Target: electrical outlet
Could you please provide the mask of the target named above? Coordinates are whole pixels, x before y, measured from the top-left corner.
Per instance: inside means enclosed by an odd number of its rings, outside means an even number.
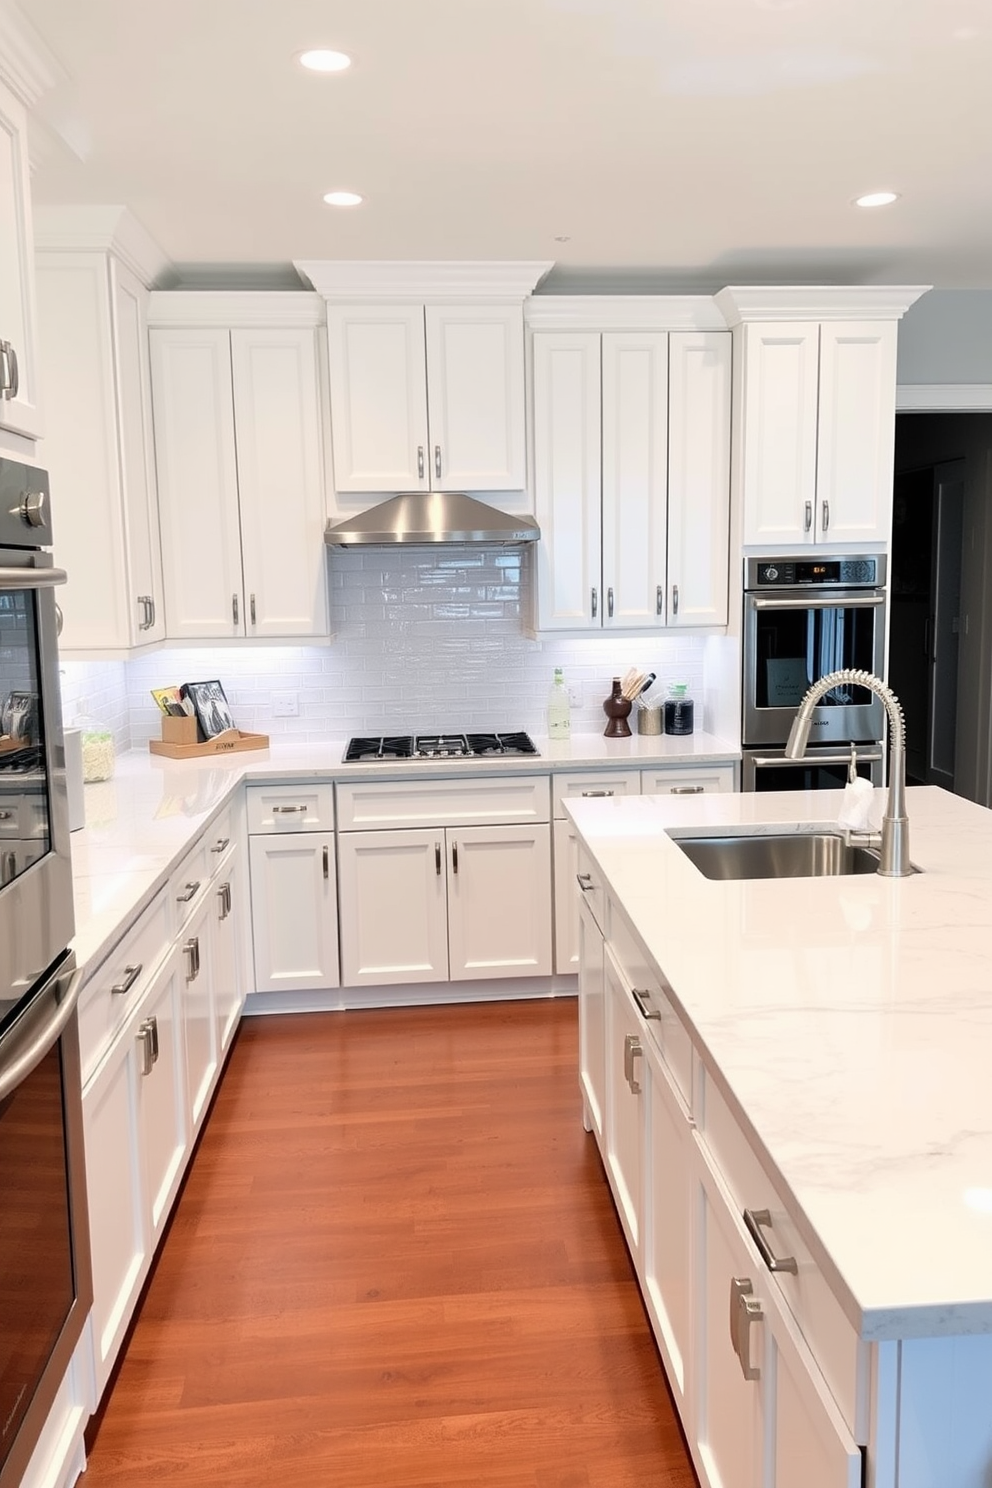
[[[580,708],[583,704],[583,692],[582,685],[578,683],[568,683],[567,688],[568,698],[570,706]]]
[[[290,692],[274,692],[271,697],[273,717],[297,717],[299,713],[298,694]]]

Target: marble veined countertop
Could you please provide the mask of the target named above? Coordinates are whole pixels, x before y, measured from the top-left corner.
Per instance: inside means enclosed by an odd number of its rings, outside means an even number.
[[[770,830],[835,821],[840,792],[621,798],[569,801],[566,807],[634,930],[674,990],[676,1005],[713,1078],[729,1101],[850,1319],[866,1339],[992,1332],[992,812],[930,786],[908,790],[911,858],[923,871],[904,880],[865,876],[726,882],[707,881],[673,842],[668,831]]]
[[[154,896],[200,832],[244,781],[277,781],[430,778],[501,774],[533,774],[612,766],[640,769],[663,765],[693,766],[737,762],[741,750],[734,744],[699,731],[688,737],[632,735],[629,739],[609,740],[595,733],[555,742],[533,734],[539,756],[478,759],[422,760],[344,764],[345,737],[318,743],[274,743],[267,749],[178,761],[137,749],[118,758],[113,779],[84,787],[86,826],[71,834],[76,932],[73,943],[80,966],[94,965],[107,954],[122,932]]]

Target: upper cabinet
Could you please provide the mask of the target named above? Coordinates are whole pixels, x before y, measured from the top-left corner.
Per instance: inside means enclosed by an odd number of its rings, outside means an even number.
[[[150,351],[168,638],[181,640],[268,639],[326,635],[328,627],[317,324],[322,315],[313,295],[159,293],[152,297]]]
[[[60,649],[124,654],[165,637],[165,612],[153,461],[147,329],[148,279],[154,275],[157,252],[144,241],[138,253],[138,226],[117,209],[42,209],[37,220],[37,279],[39,342],[47,428],[42,454],[50,474],[55,503],[54,553],[70,577],[60,601],[65,617]],[[103,240],[103,246],[80,249],[72,245]]]
[[[731,346],[726,330],[537,331],[533,334],[535,511],[543,533],[538,552],[538,628],[556,630],[636,629],[727,624]]]
[[[37,439],[41,433],[36,376],[36,338],[32,228],[25,109],[23,102],[4,84],[0,83],[0,268],[0,430],[29,439]]]
[[[524,300],[551,264],[526,262],[414,263],[309,261],[295,265],[326,301],[334,486],[338,496],[414,491],[524,492],[526,482]]]
[[[914,288],[827,290],[726,289],[715,297],[734,329],[739,386],[735,407],[735,447],[742,513],[742,538],[745,546],[853,544],[887,544],[890,538],[894,452],[897,321],[922,291]]]
[[[327,305],[334,482],[338,492],[514,490],[525,486],[524,336],[522,306],[497,303],[489,305]]]

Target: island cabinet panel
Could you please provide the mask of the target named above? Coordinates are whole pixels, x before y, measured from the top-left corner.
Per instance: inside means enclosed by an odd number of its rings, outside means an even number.
[[[694,1152],[694,1211],[697,1217],[694,1258],[696,1311],[695,1435],[698,1459],[707,1488],[862,1488],[862,1451],[855,1443],[798,1328],[776,1296],[767,1271],[703,1145],[696,1142]]]
[[[639,1272],[640,1266],[644,1141],[643,1088],[643,1027],[638,1010],[624,983],[623,975],[608,946],[605,958],[606,1072],[605,1165],[631,1255]]]
[[[583,899],[578,905],[577,921],[580,962],[578,983],[579,1043],[580,1085],[583,1097],[583,1117],[586,1130],[594,1133],[602,1150],[604,1142],[605,1087],[606,1073],[605,960],[604,941],[589,904]]]
[[[205,896],[184,929],[182,942],[183,964],[183,1024],[185,1029],[188,1100],[194,1131],[203,1118],[218,1066],[212,970],[210,959],[212,902],[210,896]]]
[[[150,1241],[153,1250],[166,1223],[184,1166],[188,1136],[186,1099],[182,989],[179,959],[173,952],[143,1006],[137,1034],[140,1088],[140,1126],[150,1225]]]
[[[906,1340],[899,1345],[898,1488],[931,1488],[938,1484],[954,1484],[956,1488],[987,1488],[992,1460],[992,1409],[988,1384],[992,1374],[992,1336],[980,1334],[956,1337]]]
[[[645,1301],[677,1406],[683,1411],[689,1396],[689,1372],[692,1349],[691,1278],[691,1122],[685,1103],[651,1038],[644,1045],[645,1100],[644,1151],[644,1187],[642,1259]]]

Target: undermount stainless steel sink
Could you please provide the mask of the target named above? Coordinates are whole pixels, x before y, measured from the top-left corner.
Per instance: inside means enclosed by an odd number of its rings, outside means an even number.
[[[849,843],[843,835],[829,832],[801,833],[786,834],[673,837],[674,841],[705,877],[712,880],[727,880],[831,876],[876,873],[879,866],[879,854],[867,846]]]

